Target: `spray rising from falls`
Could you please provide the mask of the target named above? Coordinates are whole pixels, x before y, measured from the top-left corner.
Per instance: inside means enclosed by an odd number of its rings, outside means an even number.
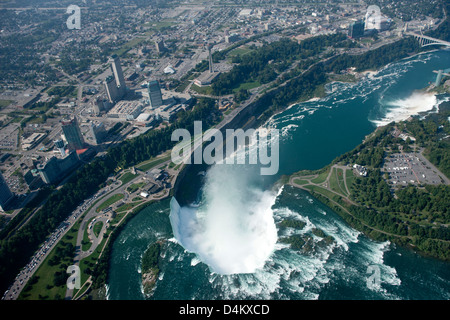
[[[277,196],[274,192],[261,190],[251,182],[252,173],[242,167],[231,165],[215,165],[209,169],[206,178],[202,203],[198,208],[188,207],[180,207],[174,197],[171,202],[170,220],[175,238],[187,251],[193,252],[216,273],[223,274],[252,273],[262,268],[274,250],[277,239],[277,231],[271,209]]]
[[[386,114],[382,119],[372,121],[378,126],[382,126],[386,125],[391,122],[395,121],[396,122],[405,120],[409,117],[413,115],[418,115],[419,113],[431,111],[438,103],[437,98],[434,94],[430,93],[415,92],[408,97],[404,99],[399,99],[385,103],[386,109]]]

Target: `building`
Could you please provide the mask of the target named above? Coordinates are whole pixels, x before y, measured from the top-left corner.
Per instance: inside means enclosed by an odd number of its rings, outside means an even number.
[[[115,79],[113,76],[110,76],[106,78],[104,82],[107,95],[108,99],[110,103],[114,103],[118,101],[120,97],[119,94],[119,93]]]
[[[234,33],[230,35],[226,35],[225,38],[225,42],[228,43],[232,43],[236,42],[240,40],[240,38],[239,34]]]
[[[43,185],[43,182],[41,177],[37,169],[31,169],[33,170],[29,170],[24,176],[24,179],[28,186],[30,190],[35,190],[39,188]]]
[[[200,87],[205,86],[211,85],[212,81],[221,73],[219,72],[215,72],[214,69],[213,61],[211,51],[211,45],[208,45],[209,61],[209,70],[202,73],[198,78],[194,80],[194,84]]]
[[[156,108],[162,105],[163,103],[161,89],[158,81],[157,80],[153,80],[148,83],[148,90],[150,106],[153,108]]]
[[[204,71],[199,77],[194,80],[194,84],[200,87],[205,86],[207,86],[211,85],[212,81],[221,73],[219,72],[214,72],[212,73],[208,71]]]
[[[239,13],[239,17],[250,17],[253,13],[253,9],[242,9]]]
[[[98,144],[102,143],[107,135],[107,133],[103,122],[97,123],[92,122],[90,126],[90,132],[93,139],[93,142],[98,145]]]
[[[140,195],[141,197],[146,198],[150,195],[146,192],[141,192]]]
[[[155,121],[155,117],[152,115],[148,113],[141,113],[135,120],[135,125],[145,127],[151,126]]]
[[[10,202],[14,197],[14,194],[10,191],[9,187],[3,177],[2,173],[0,171],[0,211],[5,211],[7,207]]]
[[[46,133],[33,133],[28,137],[23,139],[22,142],[22,149],[25,150],[29,150],[33,148],[44,139],[47,135]]]
[[[118,56],[116,55],[111,56],[108,61],[109,62],[111,63],[111,68],[114,75],[115,81],[118,89],[119,97],[121,98],[125,95],[126,91],[126,86],[124,77],[122,69],[120,64],[120,60]]]
[[[167,74],[174,74],[175,72],[174,68],[171,66],[173,65],[169,65],[164,69],[164,73]]]
[[[356,164],[355,165],[354,163],[353,168],[356,169],[357,173],[361,176],[362,176],[366,177],[367,175],[367,169],[363,166]]]
[[[356,39],[361,37],[364,36],[364,28],[365,24],[363,20],[353,21],[349,26],[348,33],[349,38]]]
[[[106,92],[110,103],[114,103],[118,101],[123,98],[126,93],[126,86],[124,77],[122,69],[120,64],[120,60],[118,56],[114,55],[108,59],[113,75],[106,78],[104,82]]]
[[[210,45],[208,45],[208,49],[209,63],[209,72],[212,73],[214,72],[213,64],[212,51],[211,53],[212,46]]]
[[[143,109],[142,103],[139,101],[130,101],[124,100],[119,102],[108,112],[107,116],[110,118],[116,118],[129,120],[133,120],[137,118],[141,113]]]
[[[156,40],[155,43],[155,47],[158,53],[161,53],[165,51],[166,50],[164,44],[163,40]]]
[[[62,129],[69,148],[69,150],[74,150],[83,149],[85,145],[85,143],[79,127],[78,124],[76,117],[75,116],[72,120],[66,121],[62,121]]]
[[[65,149],[65,145],[63,140],[58,140],[54,141],[54,144],[56,148],[57,148],[60,153],[62,157],[65,157],[66,154]]]
[[[102,96],[98,96],[91,102],[92,106],[93,114],[98,116],[99,115],[103,112],[107,112],[112,106],[113,105],[109,100],[109,96],[108,99],[106,99]]]
[[[60,158],[52,157],[44,164],[38,164],[37,168],[42,179],[46,184],[53,184],[60,181],[64,177],[75,169],[79,165],[80,161],[77,155],[76,151],[72,151],[64,158]]]

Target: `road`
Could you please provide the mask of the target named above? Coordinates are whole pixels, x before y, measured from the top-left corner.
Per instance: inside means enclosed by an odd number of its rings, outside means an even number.
[[[102,241],[104,235],[112,220],[112,212],[117,206],[119,202],[130,203],[134,197],[138,196],[139,190],[131,194],[126,189],[133,184],[146,174],[140,171],[136,171],[137,177],[123,185],[120,180],[116,180],[116,181],[107,194],[104,195],[85,215],[78,231],[74,261],[74,265],[79,266],[80,261],[91,255]],[[123,194],[124,198],[110,206],[111,210],[107,212],[97,212],[98,207],[102,205],[105,200],[117,194]],[[155,195],[153,194],[144,201],[161,200],[167,197],[170,193],[168,189],[164,189]],[[82,251],[82,243],[85,230],[87,230],[91,245],[87,251]],[[94,233],[93,223],[89,223],[92,219],[96,219],[94,223],[102,222],[103,226],[97,237]],[[177,177],[179,171],[167,169],[173,184]],[[148,170],[165,167],[172,160],[167,160],[154,166]],[[72,289],[67,288],[65,297],[66,301],[72,299],[74,293]],[[121,224],[126,215],[118,222],[115,225]]]
[[[19,273],[7,291],[3,295],[2,300],[16,300],[23,289],[29,280],[39,268],[51,252],[63,237],[73,226],[77,222],[79,217],[96,201],[101,198],[104,199],[118,193],[126,194],[123,201],[129,201],[129,194],[125,191],[128,186],[133,183],[133,180],[124,185],[118,179],[119,183],[112,186],[107,186],[101,189],[95,194],[81,203],[47,239],[30,259],[30,261]],[[74,260],[79,262],[79,260],[87,256],[94,251],[103,238],[103,235],[106,230],[108,216],[96,212],[96,210],[103,201],[98,201],[89,211],[81,223],[81,227],[79,231],[76,246],[76,255]],[[87,252],[81,252],[81,241],[80,234],[84,235],[84,231],[89,220],[94,217],[98,217],[98,221],[103,221],[104,225],[98,237],[92,237],[94,243]],[[178,172],[170,170],[173,181],[176,179]],[[155,165],[155,167],[161,167],[167,165],[171,160]],[[169,194],[166,190],[162,197],[157,199],[162,199]],[[148,201],[156,199],[157,198],[150,197]]]

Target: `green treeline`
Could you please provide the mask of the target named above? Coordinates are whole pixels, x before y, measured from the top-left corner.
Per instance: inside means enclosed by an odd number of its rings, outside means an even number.
[[[289,228],[302,229],[305,227],[306,223],[302,221],[295,219],[286,219],[279,223],[279,227],[285,228]]]
[[[447,139],[442,139],[445,135],[450,135],[450,129],[446,115],[450,115],[450,102],[442,102],[439,107],[439,113],[429,115],[426,119],[422,121],[415,119],[412,121],[405,123],[404,126],[417,140],[417,144],[421,147],[425,148],[424,155],[444,173],[448,177],[450,177],[450,141]]]
[[[159,271],[158,262],[161,249],[161,246],[159,242],[154,242],[156,243],[151,244],[148,248],[144,253],[142,260],[142,273],[144,274],[153,271],[157,274]]]
[[[450,41],[450,16],[449,18],[450,12],[450,3],[445,1],[443,1],[447,15],[447,19],[441,23],[441,25],[435,30],[434,30],[429,31],[425,34],[431,37],[447,41]]]
[[[47,90],[47,94],[51,96],[55,95],[60,97],[64,97],[74,95],[77,89],[75,86],[56,86]]]
[[[374,70],[384,66],[391,62],[399,60],[408,56],[409,54],[419,52],[420,47],[417,41],[411,37],[407,37],[389,45],[385,45],[360,55],[356,55],[342,54],[328,62],[327,61],[326,68],[327,72],[333,72],[337,73],[343,70],[351,67],[355,67],[357,71]]]
[[[123,141],[120,145],[110,149],[106,155],[96,158],[90,163],[78,169],[63,187],[49,196],[47,201],[28,223],[10,237],[0,241],[0,289],[4,291],[18,272],[20,268],[24,266],[38,247],[53,230],[77,207],[79,203],[93,194],[103,185],[106,180],[118,167],[125,168],[132,166],[157,155],[173,147],[175,143],[171,141],[171,132],[177,128],[186,128],[193,134],[193,121],[202,120],[204,130],[219,121],[219,114],[213,99],[199,99],[192,111],[184,111],[179,113],[176,120],[172,125],[159,130],[154,130],[130,140]]]
[[[233,58],[233,62],[238,64],[229,72],[219,75],[214,81],[211,87],[215,95],[231,94],[233,89],[238,88],[242,83],[258,81],[261,85],[275,80],[278,74],[286,70],[294,61],[307,59],[320,53],[330,46],[339,47],[339,43],[342,42],[347,46],[347,37],[342,33],[327,35],[309,38],[299,43],[287,38],[268,44],[263,45],[261,48],[255,50],[250,54],[240,56],[239,54]]]

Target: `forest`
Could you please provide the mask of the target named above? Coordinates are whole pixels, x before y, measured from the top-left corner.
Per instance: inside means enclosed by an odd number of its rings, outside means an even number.
[[[294,61],[306,59],[319,54],[325,50],[328,46],[340,47],[340,42],[348,46],[347,37],[342,33],[337,34],[326,35],[309,38],[299,43],[288,38],[284,38],[278,41],[264,45],[260,48],[253,51],[252,54],[240,55],[234,57],[232,62],[237,63],[230,72],[224,73],[220,75],[213,81],[212,88],[214,94],[217,95],[229,94],[243,83],[257,81],[262,84],[268,83],[276,79],[278,75],[287,69]]]
[[[384,157],[389,150],[395,150],[394,145],[406,143],[402,139],[393,137],[391,133],[394,128],[394,122],[374,132],[371,137],[351,151],[335,159],[332,164],[340,163],[347,164],[357,163],[368,167],[368,175],[364,177],[356,177],[350,187],[351,198],[358,206],[346,206],[352,216],[347,215],[341,211],[341,215],[353,226],[360,230],[363,230],[376,239],[381,241],[388,240],[404,245],[410,246],[424,254],[445,260],[450,260],[450,231],[447,226],[450,222],[450,186],[445,184],[416,186],[412,185],[392,190],[386,181],[381,170]],[[450,151],[448,139],[440,139],[450,132],[450,126],[447,119],[450,115],[450,109],[442,105],[437,114],[431,114],[424,119],[414,118],[410,121],[395,124],[400,130],[404,130],[416,138],[416,145],[425,148],[425,154],[429,160],[444,172],[449,172],[448,160],[450,156]]]

